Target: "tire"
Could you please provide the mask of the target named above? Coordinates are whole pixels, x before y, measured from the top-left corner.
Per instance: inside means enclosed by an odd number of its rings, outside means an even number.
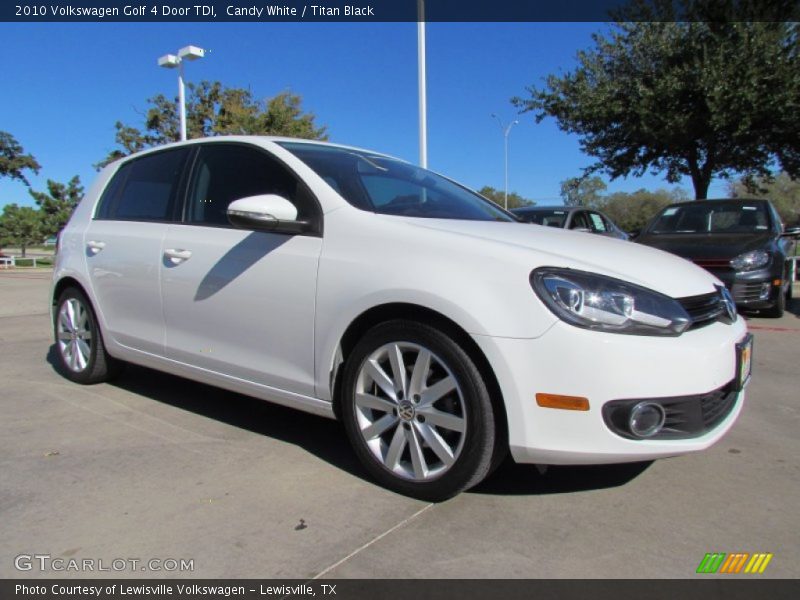
[[[771,307],[763,311],[764,315],[771,318],[781,318],[784,314],[787,302],[787,294],[783,289],[778,289],[775,294],[775,302]]]
[[[477,484],[487,476],[500,452],[495,448],[497,432],[492,404],[486,385],[472,359],[448,335],[433,327],[413,321],[395,320],[375,326],[357,343],[346,362],[341,400],[341,412],[347,434],[356,454],[369,473],[384,486],[405,495],[429,501],[443,501]]]
[[[106,350],[93,308],[83,292],[73,286],[65,290],[59,298],[54,315],[54,335],[58,366],[61,374],[72,381],[83,384],[92,384],[108,381],[119,373],[123,364],[109,355]]]

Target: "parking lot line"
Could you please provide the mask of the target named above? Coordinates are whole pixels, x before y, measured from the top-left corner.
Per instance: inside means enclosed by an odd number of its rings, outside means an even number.
[[[361,546],[343,558],[328,567],[313,577],[312,579],[319,579],[357,555],[364,550],[393,532],[401,528],[415,519],[434,506],[432,502],[397,524]]]

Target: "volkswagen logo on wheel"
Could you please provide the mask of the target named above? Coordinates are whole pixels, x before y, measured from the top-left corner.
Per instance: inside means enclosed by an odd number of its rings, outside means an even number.
[[[408,401],[404,401],[399,404],[398,410],[398,414],[401,419],[405,421],[409,421],[414,418],[415,410],[412,404]]]

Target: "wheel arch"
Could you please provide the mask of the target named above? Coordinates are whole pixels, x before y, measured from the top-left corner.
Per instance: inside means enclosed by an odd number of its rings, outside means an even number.
[[[69,276],[64,276],[54,284],[51,300],[51,305],[54,309],[62,293],[69,287],[74,287],[80,290],[84,295],[91,302],[90,296],[82,283],[73,277]]]
[[[487,357],[464,328],[450,318],[435,310],[412,303],[397,302],[377,305],[359,314],[349,325],[341,337],[333,363],[330,377],[333,409],[337,419],[341,419],[342,372],[348,357],[361,337],[375,325],[394,320],[406,320],[418,322],[435,327],[449,336],[465,351],[474,362],[488,389],[493,408],[496,414],[497,436],[507,447],[508,439],[508,422],[501,388]]]

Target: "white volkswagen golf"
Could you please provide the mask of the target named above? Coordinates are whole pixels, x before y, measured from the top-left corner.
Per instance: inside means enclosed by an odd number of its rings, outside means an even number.
[[[705,449],[726,433],[741,411],[753,343],[724,286],[706,271],[668,253],[613,239],[524,224],[477,194],[440,175],[376,152],[319,142],[267,137],[222,137],[181,143],[142,152],[111,164],[102,171],[61,234],[52,290],[55,341],[63,373],[74,382],[90,384],[108,380],[128,361],[342,421],[356,454],[370,473],[386,487],[417,497],[440,501],[480,482],[509,451],[517,462],[545,464],[591,464],[649,460]]]

